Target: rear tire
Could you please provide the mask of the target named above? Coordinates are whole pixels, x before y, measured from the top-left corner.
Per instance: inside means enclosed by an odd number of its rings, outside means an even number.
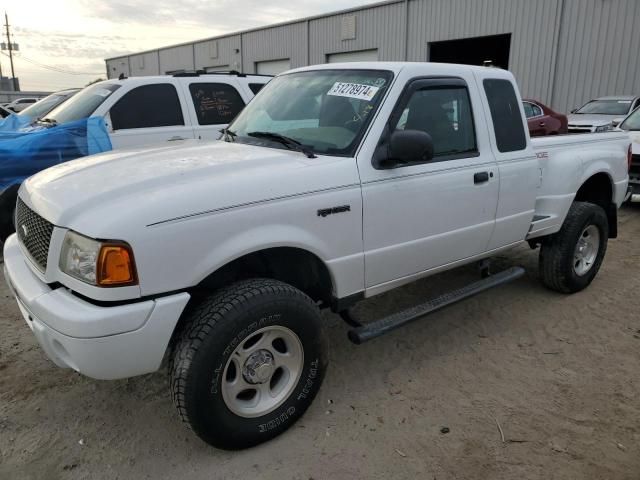
[[[321,385],[327,365],[327,345],[318,308],[308,296],[288,284],[271,279],[255,279],[239,282],[221,290],[200,302],[189,312],[170,361],[169,371],[172,396],[180,416],[201,439],[216,447],[224,449],[239,449],[253,446],[273,438],[291,427],[303,414],[312,402]]]
[[[548,288],[563,293],[574,293],[582,290],[590,284],[598,272],[606,252],[609,231],[607,217],[604,211],[600,206],[585,202],[574,202],[571,206],[560,231],[546,239],[542,244],[539,259],[539,267],[542,283]]]

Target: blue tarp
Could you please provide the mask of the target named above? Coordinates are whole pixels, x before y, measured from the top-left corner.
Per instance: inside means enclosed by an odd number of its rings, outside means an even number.
[[[31,123],[32,119],[31,117],[13,114],[5,118],[0,120],[0,133],[9,132],[14,132],[22,128],[27,126]]]
[[[22,128],[12,132],[0,132],[0,191],[14,184],[19,184],[28,177],[40,171],[57,164],[90,155],[111,150],[112,146],[104,120],[101,116],[89,118],[48,128],[39,126]]]

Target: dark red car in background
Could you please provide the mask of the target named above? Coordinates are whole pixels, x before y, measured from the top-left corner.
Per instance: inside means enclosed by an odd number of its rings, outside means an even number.
[[[568,122],[566,115],[555,112],[547,106],[535,100],[528,99],[524,99],[523,102],[524,109],[528,124],[529,131],[531,136],[539,136],[559,134],[566,134]]]

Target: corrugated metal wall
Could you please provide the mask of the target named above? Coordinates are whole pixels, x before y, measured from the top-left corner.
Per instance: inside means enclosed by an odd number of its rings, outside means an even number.
[[[640,94],[640,0],[566,0],[559,40],[558,59],[553,92],[553,104],[568,109],[579,106],[589,99],[600,96],[614,94]]]
[[[309,38],[310,42],[309,55],[309,64],[320,64],[326,62],[326,54],[374,49],[378,49],[378,59],[382,61],[404,60],[405,30],[405,6],[403,2],[360,10],[356,13],[352,12],[315,19],[309,22]],[[343,19],[355,15],[355,38],[343,40],[341,33]]]
[[[307,56],[307,21],[280,26],[270,27],[242,34],[242,44],[243,70],[247,72],[255,72],[255,63],[261,61],[290,59],[291,68],[308,65]]]
[[[159,51],[154,51],[152,52],[148,52],[137,55],[133,55],[129,57],[129,62],[130,74],[133,76],[149,75],[147,72],[159,72]]]
[[[558,12],[559,6],[558,0],[416,0],[409,2],[409,61],[427,61],[429,42],[476,37],[490,35],[511,33],[511,41],[509,67],[518,79],[523,95],[548,102],[550,89],[554,50],[553,45],[554,34],[559,24]]]
[[[161,49],[159,57],[160,72],[164,73],[185,70],[192,70],[195,68],[194,59],[194,48],[193,44],[188,44],[169,48]]]
[[[197,43],[194,44],[195,56],[195,62],[198,68],[206,69],[209,68],[222,68],[227,67],[228,69],[241,70],[241,50],[242,42],[240,34]]]
[[[509,67],[518,79],[523,96],[539,99],[562,111],[570,110],[593,97],[607,94],[640,93],[640,29],[637,24],[640,17],[640,0],[397,0],[362,8],[244,32],[223,37],[107,60],[109,78],[125,75],[149,75],[184,69],[225,68],[255,72],[256,62],[288,59],[292,68],[311,64],[326,63],[328,54],[376,49],[380,60],[398,60],[427,61],[430,42],[509,33],[511,37]],[[345,36],[345,21],[355,21],[355,35]]]

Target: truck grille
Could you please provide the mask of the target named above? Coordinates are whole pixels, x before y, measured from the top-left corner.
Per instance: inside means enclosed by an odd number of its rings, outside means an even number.
[[[49,248],[54,225],[43,218],[32,210],[18,197],[16,207],[16,215],[15,219],[18,238],[38,267],[44,272],[47,266],[47,261]]]

